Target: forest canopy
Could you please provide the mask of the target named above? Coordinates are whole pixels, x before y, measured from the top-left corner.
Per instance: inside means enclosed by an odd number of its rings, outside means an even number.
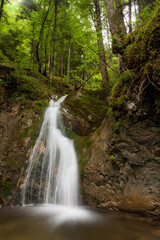
[[[140,23],[145,22],[155,10],[160,3],[160,1],[148,0],[53,0],[1,0],[0,11],[0,63],[9,64],[15,66],[18,70],[23,69],[28,69],[32,71],[38,72],[48,77],[50,87],[53,83],[53,77],[58,76],[61,84],[65,83],[78,88],[85,85],[88,88],[96,89],[102,87],[107,89],[115,83],[116,77],[119,73],[120,69],[119,63],[120,55],[120,49],[122,42],[126,35],[131,34],[138,27]]]

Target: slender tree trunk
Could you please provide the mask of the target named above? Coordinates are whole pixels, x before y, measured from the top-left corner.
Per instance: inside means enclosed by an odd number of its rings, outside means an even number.
[[[132,20],[132,2],[133,1],[129,0],[129,33],[133,32],[132,31],[132,22],[131,24]]]
[[[49,6],[47,10],[46,14],[43,20],[39,36],[39,38],[36,48],[36,53],[38,65],[38,70],[41,74],[42,68],[41,70],[42,66],[42,51],[43,45],[42,47],[43,42],[42,44],[43,40],[43,34],[45,23],[47,19],[49,13],[51,2],[51,0],[49,2]],[[40,47],[40,54],[39,51],[39,45]]]
[[[58,63],[57,70],[57,76],[59,77],[60,76],[61,66],[61,58]]]
[[[142,11],[142,7],[143,9],[142,4],[141,0],[137,0],[138,7],[139,15]]]
[[[113,68],[112,55],[112,53],[109,59],[110,64],[111,68]],[[111,71],[111,78],[113,82],[114,80],[114,78],[113,71]]]
[[[52,55],[51,62],[50,77],[50,84],[52,84],[52,81],[53,75],[55,71],[55,66],[56,50],[56,37],[57,25],[57,21],[58,7],[56,3],[55,5],[55,18],[54,27],[53,36],[53,40]]]
[[[124,21],[124,17],[123,10],[121,2],[121,0],[115,0],[116,6],[116,14],[118,22],[119,27],[118,25],[119,28],[120,26],[120,30],[122,34],[126,35],[126,29]]]
[[[93,77],[91,77],[91,91],[93,88]]]
[[[86,55],[84,52],[84,63],[83,76],[84,80],[86,83],[85,82],[84,86],[88,84],[87,80],[86,82],[87,78],[87,64],[86,59]]]
[[[70,63],[71,49],[71,38],[69,38],[68,52],[68,59],[67,70],[67,74],[68,84],[69,82],[69,77],[70,67]]]
[[[48,45],[48,41],[50,30],[50,23],[49,26],[48,31],[45,38],[45,67],[43,73],[44,76],[47,76],[48,69],[49,69],[50,55],[48,56],[47,50],[48,48],[47,49]]]
[[[43,52],[43,41],[44,31],[42,31],[40,43],[39,52],[39,69],[38,70],[41,74],[42,70],[42,66],[43,54],[42,56]]]
[[[64,41],[62,39],[61,52],[61,62],[60,60],[61,64],[61,89],[62,91],[63,79],[63,61],[64,63],[63,58],[64,45]]]
[[[43,73],[44,76],[47,76],[47,65],[48,61],[47,48],[47,38],[45,41],[45,65]]]
[[[34,31],[35,27],[33,23],[32,28],[32,35],[31,46],[30,59],[30,68],[31,68],[33,64],[34,67]]]
[[[95,12],[96,28],[97,36],[98,40],[99,56],[101,70],[102,78],[102,86],[105,88],[107,88],[108,78],[108,74],[106,64],[106,60],[104,48],[102,33],[102,29],[101,14],[100,9],[99,0],[94,0]]]
[[[0,11],[0,22],[2,17],[3,12],[4,0],[1,0]]]

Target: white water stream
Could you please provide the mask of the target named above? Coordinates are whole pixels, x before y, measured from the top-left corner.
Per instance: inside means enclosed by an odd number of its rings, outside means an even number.
[[[58,204],[68,206],[74,206],[78,205],[79,186],[78,182],[79,182],[76,153],[74,148],[73,141],[67,138],[63,134],[63,127],[60,116],[60,107],[66,96],[62,96],[57,102],[51,100],[47,109],[44,116],[44,120],[38,137],[32,153],[30,159],[25,180],[22,195],[22,204],[38,204],[42,203],[49,204]]]
[[[97,218],[97,214],[87,210],[83,207],[79,207],[79,179],[77,159],[73,141],[63,135],[64,130],[61,118],[60,111],[61,103],[65,100],[66,96],[65,96],[56,101],[51,100],[45,114],[41,129],[32,153],[30,154],[30,158],[22,193],[22,205],[27,207],[27,212],[29,211],[31,214],[44,216],[48,224],[54,227],[65,222],[71,221],[86,222],[94,222]],[[28,208],[31,204],[32,208]]]

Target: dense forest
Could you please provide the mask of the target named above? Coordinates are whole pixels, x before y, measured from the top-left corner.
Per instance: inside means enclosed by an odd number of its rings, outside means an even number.
[[[9,1],[1,0],[0,19],[0,62],[7,64],[12,65],[16,68],[16,72],[20,74],[22,70],[37,72],[49,78],[48,83],[52,90],[54,83],[54,77],[57,76],[63,89],[63,83],[73,86],[76,89],[85,86],[90,89],[106,88],[108,92],[115,82],[119,73],[124,66],[120,63],[120,49],[123,39],[140,25],[141,22],[145,22],[153,13],[158,6],[160,2],[149,0],[145,1],[141,0],[116,0],[104,1],[94,0],[89,1],[81,0],[71,1],[63,0],[47,1],[21,0]],[[7,84],[1,76],[1,86]]]
[[[33,149],[43,118],[44,108],[48,105],[49,99],[56,95],[60,96],[68,94],[63,106],[62,113],[67,135],[70,139],[74,139],[79,162],[80,175],[82,186],[82,194],[86,203],[91,206],[114,210],[122,210],[160,214],[159,199],[160,178],[159,171],[159,130],[160,108],[159,100],[160,78],[159,61],[160,51],[159,43],[160,35],[160,0],[152,0],[1,0],[0,9],[0,135],[1,142],[0,149],[0,205],[6,206],[11,205],[20,205],[21,192],[29,156]]]

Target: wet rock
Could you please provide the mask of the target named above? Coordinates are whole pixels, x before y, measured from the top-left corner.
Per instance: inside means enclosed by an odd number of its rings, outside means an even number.
[[[14,103],[10,104],[11,105],[4,104],[1,106],[0,117],[0,176],[0,187],[3,186],[0,190],[0,196],[4,203],[2,204],[9,205],[11,200],[13,204],[19,204],[21,197],[21,191],[20,186],[23,182],[23,178],[25,174],[23,170],[27,166],[26,161],[27,158],[26,153],[30,147],[31,137],[35,128],[33,130],[32,124],[36,122],[37,116],[32,112],[27,109],[20,109],[20,106]],[[3,182],[3,179],[8,179],[7,182]]]
[[[68,95],[64,103],[62,103],[62,108],[63,106],[62,112],[65,126],[70,130],[81,136],[86,136],[95,131],[101,124],[107,111],[106,98],[105,92],[103,90],[99,91],[92,91],[74,92]]]
[[[118,132],[116,132],[116,138],[115,138],[113,129],[107,120],[103,124],[99,132],[93,135],[94,143],[89,150],[90,154],[86,155],[85,160],[86,163],[84,171],[83,190],[84,188],[86,202],[91,205],[109,209],[113,208],[121,210],[139,212],[145,212],[155,214],[160,214],[160,165],[160,124],[154,121],[154,118],[149,114],[142,119],[142,115],[138,117],[136,122],[132,122],[132,118],[124,113],[125,115],[121,113],[122,121]],[[137,108],[136,111],[132,114],[137,116]],[[153,111],[152,107],[149,111]]]

